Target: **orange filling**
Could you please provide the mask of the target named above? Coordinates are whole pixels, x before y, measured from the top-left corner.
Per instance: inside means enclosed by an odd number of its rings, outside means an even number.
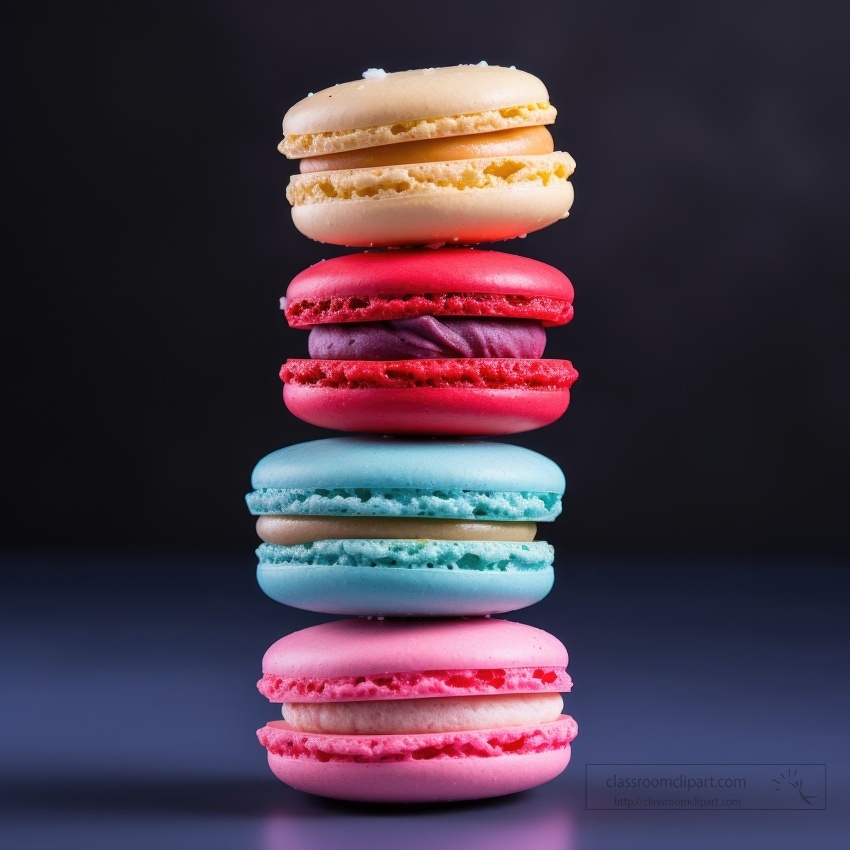
[[[492,157],[548,154],[554,151],[553,138],[545,126],[531,126],[470,135],[410,141],[300,159],[300,173],[309,173],[331,170],[344,170],[416,163],[446,161]]]

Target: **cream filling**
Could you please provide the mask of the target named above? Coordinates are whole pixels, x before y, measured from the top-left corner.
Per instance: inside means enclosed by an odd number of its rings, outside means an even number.
[[[313,173],[320,171],[368,168],[415,163],[523,155],[544,155],[554,152],[554,142],[546,126],[537,125],[491,132],[404,142],[397,144],[364,148],[322,156],[307,157],[300,160],[300,173]]]
[[[563,709],[563,699],[559,693],[539,693],[535,694],[505,694],[494,696],[470,696],[352,702],[302,703],[284,703],[281,708],[284,719],[297,731],[327,734],[405,734],[459,731],[533,725],[557,720]]]
[[[321,540],[344,539],[420,539],[466,541],[530,542],[535,539],[536,523],[507,521],[501,522],[382,517],[264,515],[259,517],[256,524],[257,535],[265,542],[286,546],[298,545]]]

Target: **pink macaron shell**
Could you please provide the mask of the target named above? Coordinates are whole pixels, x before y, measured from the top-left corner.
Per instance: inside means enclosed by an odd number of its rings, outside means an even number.
[[[443,357],[379,360],[290,358],[280,367],[280,378],[287,385],[341,389],[452,388],[487,389],[503,390],[514,389],[545,391],[570,388],[579,376],[570,361],[561,359],[500,357],[492,358]]]
[[[459,298],[457,304],[439,301],[416,306],[405,299],[429,295],[460,294],[490,296],[517,296],[521,299],[539,299],[556,304],[518,306],[504,315],[543,319],[545,324],[564,324],[572,318],[573,286],[565,275],[550,265],[518,255],[470,248],[443,248],[439,249],[411,249],[351,254],[315,264],[296,276],[287,289],[285,300],[287,319],[293,327],[308,327],[312,324],[327,322],[363,321],[428,314],[494,315],[485,298],[478,307]]]
[[[270,767],[278,778],[297,789],[323,796],[350,800],[380,802],[434,802],[498,796],[532,788],[554,778],[564,770],[570,759],[570,743],[577,735],[577,726],[571,717],[563,715],[558,720],[532,727],[512,727],[503,729],[399,736],[335,736],[296,732],[283,721],[273,721],[257,732],[260,741],[267,748]]]
[[[524,624],[497,618],[477,618],[403,619],[341,619],[300,630],[278,640],[265,653],[262,665],[263,673],[294,677],[341,677],[416,671],[541,667],[566,668],[568,661],[567,650],[559,640],[547,632]]]
[[[296,760],[268,754],[269,766],[278,779],[298,790],[324,797],[361,802],[400,803],[443,802],[495,797],[531,789],[552,780],[565,770],[570,760],[571,749],[568,745],[560,750],[491,759],[446,760],[425,762],[403,762],[387,764],[364,764],[352,763],[328,764],[310,760]]]
[[[417,698],[552,692],[570,692],[573,682],[562,666],[541,665],[524,667],[450,669],[446,670],[399,671],[351,676],[290,676],[266,672],[256,685],[261,693],[272,702],[323,702],[392,700]]]
[[[396,295],[363,297],[355,296],[341,296],[320,300],[294,302],[290,305],[283,299],[287,320],[292,328],[308,329],[325,324],[340,324],[399,320],[425,316],[444,317],[512,318],[518,320],[538,321],[544,327],[568,324],[574,316],[573,304],[565,300],[540,296],[522,297],[507,294],[433,293],[418,294],[405,293]]]
[[[286,295],[288,301],[350,295],[390,295],[414,292],[439,293],[459,292],[549,296],[573,301],[573,288],[568,278],[557,269],[547,264],[524,256],[502,252],[460,247],[462,248],[416,249],[353,253],[314,264],[297,275],[289,285]]]
[[[515,434],[537,429],[553,423],[563,415],[569,406],[570,390],[565,388],[548,390],[516,388],[498,389],[461,387],[347,388],[333,388],[285,384],[283,392],[284,403],[292,414],[310,424],[341,431],[380,434],[447,436],[478,436]]]

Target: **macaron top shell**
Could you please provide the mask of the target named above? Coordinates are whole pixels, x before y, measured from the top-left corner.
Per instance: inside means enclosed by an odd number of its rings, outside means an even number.
[[[467,491],[502,492],[546,492],[564,495],[565,479],[557,464],[537,452],[510,444],[462,440],[430,440],[359,436],[322,439],[289,446],[271,453],[259,461],[253,472],[251,481],[254,490],[269,489],[314,490],[322,488],[376,488],[430,490],[457,489]]]
[[[367,252],[346,255],[317,263],[298,274],[289,285],[284,302],[287,318],[293,326],[304,326],[299,320],[302,303],[352,296],[361,298],[453,293],[520,296],[530,298],[549,298],[571,303],[574,296],[572,284],[563,273],[548,264],[515,254],[470,248],[425,249]],[[340,321],[331,314],[324,321]],[[313,324],[322,323],[320,318],[311,320]],[[467,311],[466,315],[475,315],[475,311]]]
[[[265,654],[262,667],[263,674],[289,677],[345,677],[399,672],[540,667],[565,668],[568,662],[567,650],[558,639],[544,631],[520,623],[492,618],[409,620],[346,619],[314,626],[291,634],[274,643]]]
[[[549,96],[546,88],[538,78],[524,71],[497,66],[461,65],[449,67],[422,69],[375,75],[330,87],[304,98],[289,109],[283,120],[283,131],[286,136],[360,129],[407,120],[432,118],[498,110],[527,104],[548,103]],[[397,141],[407,140],[403,132],[397,132]],[[534,123],[551,123],[554,119],[554,109],[550,119]]]

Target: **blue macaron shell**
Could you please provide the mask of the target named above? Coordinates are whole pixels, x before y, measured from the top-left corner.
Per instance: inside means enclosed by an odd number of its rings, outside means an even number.
[[[463,541],[420,539],[327,539],[304,544],[285,546],[262,542],[256,553],[262,563],[277,564],[335,565],[357,567],[382,567],[402,569],[434,569],[487,571],[509,573],[520,570],[544,569],[552,565],[554,558],[553,546],[543,541],[517,542],[489,541]]]
[[[551,521],[559,515],[565,486],[564,476],[556,463],[531,450],[507,444],[465,440],[346,437],[305,442],[273,452],[258,463],[251,478],[254,491],[245,498],[252,514],[345,515],[429,517],[456,519]]]
[[[552,547],[543,542],[515,543],[483,541],[385,540],[328,540],[300,546],[260,545],[257,578],[261,589],[274,600],[295,607],[329,614],[395,616],[477,616],[510,612],[533,604],[544,598],[553,585]]]
[[[388,488],[430,490],[460,490],[565,493],[565,479],[558,465],[539,453],[515,445],[471,440],[415,439],[361,436],[324,439],[297,444],[273,452],[261,460],[252,472],[253,489],[283,489]]]
[[[337,488],[313,490],[264,489],[255,491],[245,496],[251,514],[407,517],[434,518],[464,520],[476,519],[498,521],[550,521],[555,519],[561,511],[561,498],[555,493],[513,492],[489,492],[454,490],[425,491],[384,488]]]

